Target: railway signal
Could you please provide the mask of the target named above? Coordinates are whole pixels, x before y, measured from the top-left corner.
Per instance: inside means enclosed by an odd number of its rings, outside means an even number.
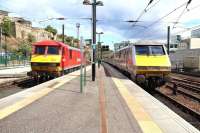
[[[103,45],[101,49],[103,50],[101,51],[109,51],[109,46],[107,45]]]

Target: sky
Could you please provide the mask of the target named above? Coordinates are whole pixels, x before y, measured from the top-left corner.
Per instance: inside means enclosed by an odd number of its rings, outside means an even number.
[[[113,43],[130,40],[132,41],[141,40],[158,40],[166,42],[167,34],[167,26],[172,26],[171,31],[172,35],[179,34],[188,35],[188,32],[184,32],[186,27],[187,29],[200,24],[200,18],[199,14],[200,10],[200,0],[192,0],[187,9],[184,13],[180,18],[178,22],[175,26],[177,28],[173,28],[174,23],[186,7],[186,4],[180,8],[176,10],[171,14],[159,21],[159,19],[172,11],[176,8],[185,3],[189,0],[155,0],[148,6],[147,10],[141,17],[139,22],[135,24],[124,22],[130,20],[136,20],[138,17],[148,4],[150,0],[101,0],[105,6],[97,6],[97,32],[105,32],[101,37],[101,41],[105,44],[109,44],[112,48]],[[76,27],[76,23],[80,23],[80,36],[83,36],[84,39],[91,38],[91,20],[81,18],[91,18],[91,6],[87,6],[82,4],[83,0],[0,0],[0,9],[10,11],[10,15],[13,16],[23,17],[33,22],[33,26],[42,27],[46,27],[47,25],[51,25],[57,29],[61,34],[61,28],[62,24],[65,24],[65,28],[66,34],[72,36],[77,37]],[[48,19],[49,18],[58,18],[63,17],[68,18],[65,20],[52,20],[39,23],[39,21]]]

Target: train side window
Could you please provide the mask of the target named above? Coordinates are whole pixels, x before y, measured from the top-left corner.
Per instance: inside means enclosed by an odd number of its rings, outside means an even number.
[[[69,53],[69,58],[72,59],[72,50],[70,48]]]

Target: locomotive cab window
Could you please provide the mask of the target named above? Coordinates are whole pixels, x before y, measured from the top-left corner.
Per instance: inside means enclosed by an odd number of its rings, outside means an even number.
[[[35,49],[35,54],[45,54],[45,46],[36,46]]]
[[[150,46],[150,50],[152,55],[165,55],[165,53],[162,45],[157,45],[159,46]]]
[[[138,45],[135,46],[136,50],[136,54],[139,55],[148,55],[149,54],[149,50],[148,46],[136,46]]]
[[[136,54],[139,55],[165,55],[165,53],[164,49],[162,45],[139,45],[141,46],[137,45],[135,46],[136,50]]]
[[[58,55],[59,53],[59,47],[53,46],[48,46],[48,49],[47,54],[49,54]]]

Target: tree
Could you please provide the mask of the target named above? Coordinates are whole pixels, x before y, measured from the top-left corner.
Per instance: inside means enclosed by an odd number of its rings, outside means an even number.
[[[36,42],[36,40],[35,36],[33,36],[30,32],[28,35],[27,41],[30,43]]]
[[[30,55],[31,51],[31,43],[25,40],[24,40],[20,42],[19,47],[17,53],[18,55],[22,55],[26,57],[29,55]]]
[[[51,26],[49,25],[44,29],[47,31],[51,33],[55,36],[57,34],[57,30]]]
[[[11,37],[11,21],[9,17],[4,17],[2,23],[1,24],[2,30],[4,35],[9,37],[10,35]]]
[[[71,46],[73,46],[73,37],[71,36],[67,36],[65,39],[65,43]]]
[[[75,38],[72,36],[68,36],[64,35],[64,43],[70,46],[74,47],[78,47],[79,40]],[[57,37],[57,41],[62,41],[63,35],[62,34],[58,34]]]

